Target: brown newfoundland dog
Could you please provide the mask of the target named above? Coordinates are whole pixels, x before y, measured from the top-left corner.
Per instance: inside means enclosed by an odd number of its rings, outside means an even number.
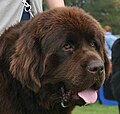
[[[104,81],[108,73],[109,65],[109,61],[107,57],[104,45],[104,34],[102,28],[97,21],[90,16],[82,10],[76,8],[67,7],[63,8],[59,8],[47,11],[36,16],[32,19],[24,23],[20,23],[10,28],[3,33],[0,38],[0,114],[70,114],[75,105],[80,105],[80,106],[88,104],[95,102],[97,96],[96,91],[100,88]]]

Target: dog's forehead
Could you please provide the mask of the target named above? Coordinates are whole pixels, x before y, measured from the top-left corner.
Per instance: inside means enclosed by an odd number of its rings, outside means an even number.
[[[63,24],[64,28],[66,27],[66,29],[77,30],[78,30],[86,32],[93,32],[97,31],[99,32],[101,31],[101,27],[100,25],[94,18],[84,11],[81,9],[68,7],[66,8],[59,8],[54,11],[55,12],[53,16],[51,12],[51,15],[55,18],[51,21],[55,21],[53,22],[61,26],[62,26]]]
[[[41,15],[41,19],[43,16],[44,21],[45,29],[47,30],[46,28],[50,28],[49,30],[52,34],[52,31],[54,31],[53,34],[56,34],[55,31],[59,32],[61,34],[60,32],[70,32],[68,33],[73,32],[79,32],[81,34],[94,35],[95,37],[103,35],[103,30],[100,24],[91,16],[87,13],[81,9],[80,9],[73,7],[63,7],[61,8],[57,8],[49,11],[45,13],[43,13],[42,17]]]

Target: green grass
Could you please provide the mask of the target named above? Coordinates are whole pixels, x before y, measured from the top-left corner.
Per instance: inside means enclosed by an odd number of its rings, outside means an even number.
[[[92,104],[87,106],[79,107],[78,106],[74,109],[72,114],[119,114],[118,109],[118,107],[116,106],[110,106],[102,105],[98,102],[94,104]]]

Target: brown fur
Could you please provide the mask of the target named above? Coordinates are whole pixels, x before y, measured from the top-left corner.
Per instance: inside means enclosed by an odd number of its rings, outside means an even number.
[[[20,23],[10,28],[3,33],[0,38],[0,114],[70,114],[75,105],[82,105],[83,102],[81,98],[78,98],[77,93],[78,92],[86,89],[92,87],[95,89],[99,89],[103,83],[105,79],[105,73],[107,77],[109,66],[109,61],[107,57],[104,45],[104,36],[103,31],[99,23],[94,19],[82,10],[75,8],[65,7],[67,8],[59,8],[44,12],[36,16],[32,19],[24,23]],[[87,68],[89,65],[92,66],[95,64],[99,64],[98,62],[103,65],[102,74],[96,74],[88,72]],[[67,97],[66,105],[69,107],[64,108],[60,105],[61,101],[66,99]],[[62,92],[61,87],[65,88],[63,93]],[[61,95],[65,92],[65,98]]]

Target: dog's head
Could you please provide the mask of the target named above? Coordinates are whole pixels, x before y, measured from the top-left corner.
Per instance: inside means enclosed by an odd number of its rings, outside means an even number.
[[[39,94],[41,103],[42,104],[47,107],[58,105],[62,105],[64,107],[78,104],[81,105],[88,103],[94,102],[96,98],[90,101],[90,97],[87,96],[88,92],[95,97],[97,96],[95,91],[99,89],[103,83],[109,71],[109,61],[107,57],[105,48],[104,43],[104,34],[102,28],[98,22],[92,17],[80,9],[76,8],[64,7],[66,8],[59,8],[47,11],[35,17],[26,23],[21,30],[21,37],[17,40],[15,53],[13,54],[10,69],[14,77],[21,81],[22,85],[26,86],[35,92]]]

